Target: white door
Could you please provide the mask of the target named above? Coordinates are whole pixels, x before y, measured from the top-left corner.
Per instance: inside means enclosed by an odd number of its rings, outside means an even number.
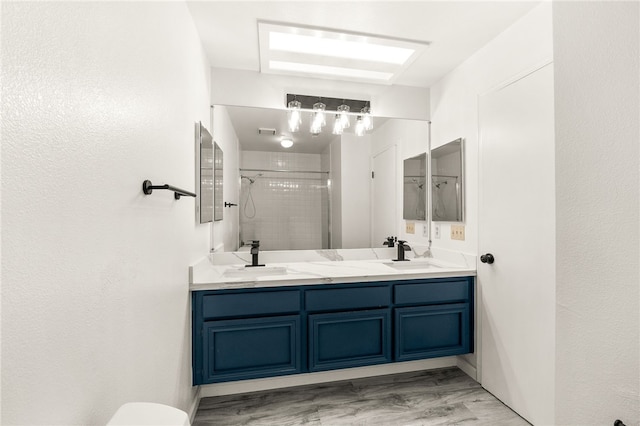
[[[386,237],[397,235],[396,223],[397,201],[396,193],[397,189],[396,184],[397,180],[396,171],[396,147],[392,146],[377,154],[372,157],[372,169],[373,173],[372,186],[372,212],[371,223],[372,229],[371,234],[372,238],[371,247],[382,247]]]
[[[479,99],[480,164],[479,254],[493,254],[495,260],[493,264],[478,262],[478,283],[480,303],[480,318],[479,377],[481,385],[534,425],[554,424],[555,324],[555,207],[553,65],[549,64]]]

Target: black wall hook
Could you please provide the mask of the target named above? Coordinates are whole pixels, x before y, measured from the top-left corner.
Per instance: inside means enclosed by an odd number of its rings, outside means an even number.
[[[228,207],[237,206],[237,204],[226,202],[224,202],[224,207]]]
[[[149,195],[153,193],[153,189],[160,189],[174,191],[174,197],[177,201],[182,196],[187,196],[196,197],[196,194],[173,186],[167,184],[163,185],[158,185],[154,186],[150,180],[145,180],[142,185],[144,194]]]

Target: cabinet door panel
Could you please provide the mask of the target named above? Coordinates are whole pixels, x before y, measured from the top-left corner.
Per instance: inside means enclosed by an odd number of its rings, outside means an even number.
[[[308,324],[309,330],[309,371],[317,371],[382,363],[391,362],[390,339],[391,328],[389,309],[379,310],[310,315]]]
[[[395,309],[395,361],[401,361],[459,354],[470,352],[469,310],[468,304],[451,304],[444,305],[404,308]]]
[[[206,322],[203,330],[204,336],[204,370],[203,378],[206,383],[262,377],[296,373],[301,371],[300,342],[300,316],[295,316],[278,317]]]

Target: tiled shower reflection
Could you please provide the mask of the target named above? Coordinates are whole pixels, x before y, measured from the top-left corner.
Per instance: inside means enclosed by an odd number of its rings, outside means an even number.
[[[241,177],[239,210],[240,236],[240,245],[251,240],[260,240],[260,250],[322,249],[328,247],[329,217],[327,213],[329,208],[327,180],[329,175],[327,170],[321,170],[321,154],[310,154],[252,151],[241,151],[240,172]]]

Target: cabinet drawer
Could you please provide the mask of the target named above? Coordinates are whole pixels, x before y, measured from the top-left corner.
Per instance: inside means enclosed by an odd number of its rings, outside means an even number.
[[[248,316],[291,313],[299,314],[300,308],[300,294],[298,290],[285,290],[281,291],[246,292],[227,294],[209,294],[204,296],[202,301],[203,317],[205,320],[218,318]]]
[[[309,371],[318,371],[391,362],[391,344],[390,337],[391,333],[390,314],[389,309],[366,311],[346,312],[310,315],[308,321],[309,351]]]
[[[305,291],[305,296],[306,310],[311,312],[315,311],[338,310],[350,310],[367,308],[386,307],[390,305],[391,301],[391,297],[389,287],[385,286],[377,287],[363,287],[332,289],[321,289]]]
[[[470,296],[470,285],[468,280],[453,280],[449,281],[431,282],[408,284],[399,284],[395,286],[394,295],[396,304],[434,304],[458,302],[465,302],[469,300]]]

